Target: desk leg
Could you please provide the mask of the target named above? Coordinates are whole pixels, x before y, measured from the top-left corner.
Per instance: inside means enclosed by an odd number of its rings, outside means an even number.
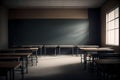
[[[84,55],[84,68],[86,71],[87,61],[87,52],[85,52]]]
[[[10,80],[15,80],[14,71],[14,69],[11,69],[10,72]]]
[[[24,58],[22,56],[21,60],[22,59],[21,71],[22,74],[24,74]]]
[[[26,73],[28,73],[28,57],[24,58],[27,60],[25,60],[26,64],[25,63],[26,66]]]
[[[12,70],[12,76],[13,80],[15,80],[15,72],[13,68]]]
[[[33,67],[33,62],[34,64],[33,59],[33,54],[29,57],[31,57],[31,62]]]
[[[74,54],[74,48],[72,48],[72,57]]]
[[[22,63],[23,73],[28,73],[28,58],[27,57],[23,57],[22,59]],[[23,71],[26,69],[26,72]],[[25,61],[25,62],[24,63],[24,61]]]
[[[10,70],[9,73],[10,80],[12,80],[12,70]]]
[[[42,55],[42,48],[40,48],[41,52],[40,50],[41,57]]]
[[[75,52],[77,57],[78,55],[78,49],[77,47],[75,51],[77,52]]]
[[[21,76],[22,80],[24,79],[24,70],[22,64],[21,66]]]
[[[59,46],[59,56],[61,53],[61,48]]]
[[[44,46],[44,52],[46,56],[46,48]]]
[[[36,65],[38,62],[38,54],[36,49]]]
[[[56,55],[56,47],[55,49],[55,57]]]

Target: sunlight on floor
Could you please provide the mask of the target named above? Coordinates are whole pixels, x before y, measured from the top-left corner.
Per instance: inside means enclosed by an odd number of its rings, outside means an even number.
[[[64,56],[41,56],[43,57],[39,58],[39,62],[37,66],[40,68],[45,68],[49,67],[50,68],[51,67],[55,67],[65,65],[73,64],[80,63],[81,59],[80,61],[80,57],[72,56],[68,56],[62,55]]]
[[[80,60],[81,61],[79,56],[64,55],[59,55],[61,56],[45,56],[39,57],[39,64],[38,62],[37,66],[33,66],[29,67],[29,71],[30,69],[29,74],[25,75],[28,76],[26,75],[30,76],[28,75],[37,76],[47,76],[50,75],[48,76],[56,74],[60,74],[64,72],[65,71],[63,71],[65,67],[66,69],[66,66],[72,65],[73,66],[75,64],[80,64]]]

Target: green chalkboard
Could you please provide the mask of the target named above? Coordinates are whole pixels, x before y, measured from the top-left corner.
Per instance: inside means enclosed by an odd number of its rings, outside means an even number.
[[[89,23],[88,19],[16,19],[14,20],[9,20],[9,44],[12,45],[17,45],[34,44],[59,44],[57,45],[62,44],[87,44],[89,41]]]

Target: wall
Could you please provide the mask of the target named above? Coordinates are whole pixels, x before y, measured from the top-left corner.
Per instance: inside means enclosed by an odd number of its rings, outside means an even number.
[[[88,13],[89,23],[89,41],[91,42],[88,42],[92,44],[96,44],[100,45],[101,44],[101,40],[99,39],[101,39],[100,35],[101,37],[101,33],[100,26],[101,28],[101,23],[100,18],[101,20],[100,15],[100,8],[90,8],[92,9],[88,9]]]
[[[1,6],[0,7],[0,49],[3,48],[7,48],[8,46],[8,18],[7,9],[5,7]]]
[[[73,9],[75,8],[69,9],[60,9],[62,8],[55,9],[57,8],[50,9],[44,8],[46,9],[38,9],[34,8],[30,9],[25,8],[27,9],[9,9],[9,33],[10,31],[9,38],[9,44],[12,45],[17,45],[15,44],[22,45],[26,43],[24,43],[24,39],[25,40],[29,42],[25,44],[30,44],[28,43],[31,42],[31,44],[38,44],[40,40],[41,41],[40,44],[43,42],[44,45],[46,43],[45,40],[41,40],[40,38],[47,39],[48,41],[49,36],[54,35],[60,35],[62,36],[58,38],[58,36],[52,38],[54,42],[54,43],[51,44],[56,44],[57,41],[58,44],[95,44],[99,45],[100,43],[100,37],[98,37],[100,32],[99,27],[100,29],[100,21],[99,23],[100,18],[99,17],[98,18],[100,9]],[[91,24],[88,26],[84,26],[89,24],[87,23]],[[83,25],[83,24],[85,20],[85,25]],[[29,35],[27,34],[31,34],[31,38]],[[36,43],[32,40],[36,40]],[[77,25],[73,24],[76,23],[77,23]],[[47,21],[46,23],[43,21]],[[39,37],[39,39],[37,38],[35,37]],[[62,41],[59,42],[59,39],[60,40]],[[62,26],[60,25],[61,23],[62,25]],[[19,37],[16,36],[20,35],[19,36]],[[56,40],[57,40],[56,43],[55,40]],[[79,22],[79,26],[78,24]],[[67,38],[66,36],[67,34]],[[14,33],[11,33],[12,32]],[[44,35],[41,35],[42,34]],[[23,40],[20,40],[21,39]],[[19,42],[16,42],[17,41]]]
[[[102,24],[101,31],[101,38],[102,44],[100,45],[105,46],[109,46],[105,44],[106,38],[104,37],[106,37],[105,33],[106,27],[106,22],[105,24],[106,20],[106,12],[107,12],[120,5],[120,1],[118,0],[107,0],[103,6],[102,5],[101,12],[101,20]],[[119,51],[120,50],[120,46],[110,46],[116,49],[116,51]]]

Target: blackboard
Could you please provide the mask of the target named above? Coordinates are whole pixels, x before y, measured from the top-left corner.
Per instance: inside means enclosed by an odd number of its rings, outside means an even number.
[[[65,45],[70,44],[75,44],[73,45],[80,44],[88,44],[89,40],[89,23],[88,19],[13,19],[8,21],[9,33],[9,44],[12,45],[24,45],[41,44],[54,44],[58,45],[65,44]]]

